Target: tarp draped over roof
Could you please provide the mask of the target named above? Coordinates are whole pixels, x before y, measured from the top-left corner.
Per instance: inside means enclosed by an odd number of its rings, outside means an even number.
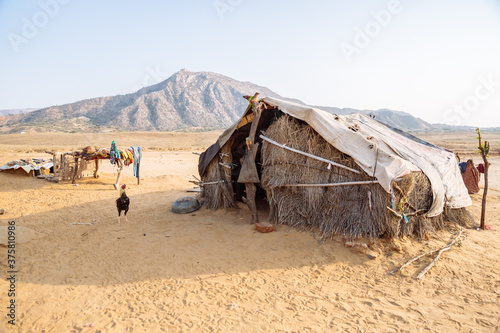
[[[329,143],[342,152],[351,156],[359,166],[363,170],[369,175],[377,178],[380,184],[388,193],[392,193],[392,181],[414,171],[423,171],[431,182],[434,201],[427,215],[431,217],[441,214],[445,203],[452,208],[460,208],[473,204],[462,181],[460,172],[453,153],[448,151],[417,142],[397,133],[374,119],[362,114],[357,114],[344,116],[332,114],[322,110],[269,97],[261,99],[266,103],[293,117],[304,121]],[[236,128],[236,124],[224,132],[215,145],[222,148]],[[207,165],[217,152],[213,154],[206,154],[200,157],[200,167],[204,159]],[[249,112],[248,108],[242,118]],[[200,168],[200,176],[204,170]],[[210,149],[216,150],[215,146]]]

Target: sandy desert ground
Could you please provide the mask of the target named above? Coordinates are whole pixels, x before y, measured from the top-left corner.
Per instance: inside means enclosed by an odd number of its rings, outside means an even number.
[[[197,155],[191,153],[201,151],[215,141],[219,133],[153,133],[0,135],[0,164],[23,157],[44,157],[44,150],[80,148],[89,144],[108,146],[113,138],[121,147],[140,145],[147,148],[141,170],[141,184],[137,185],[130,166],[121,181],[127,184],[131,205],[128,223],[118,224],[114,200],[119,196],[113,185],[116,175],[112,164],[104,163],[98,179],[79,180],[77,186],[0,172],[0,207],[6,210],[0,221],[3,233],[9,221],[15,221],[17,230],[16,267],[16,326],[7,324],[9,281],[0,278],[0,332],[500,332],[500,246],[499,242],[500,188],[500,158],[492,158],[487,224],[491,226],[491,231],[466,230],[467,239],[443,255],[434,268],[420,280],[414,278],[430,259],[425,259],[406,268],[402,274],[386,274],[413,256],[442,246],[455,236],[456,230],[443,231],[426,240],[404,239],[391,242],[380,240],[368,249],[380,255],[371,261],[364,250],[348,248],[340,241],[320,241],[314,234],[280,226],[273,233],[259,234],[250,223],[250,212],[244,207],[226,212],[201,209],[191,214],[177,215],[170,212],[173,200],[190,194],[192,175],[197,175]],[[451,134],[436,136],[419,135],[435,143],[470,152],[475,148],[474,136]],[[7,248],[0,246],[0,275],[8,277]],[[470,210],[479,221],[482,192],[472,195],[473,205]],[[500,147],[500,136],[492,134],[491,147]],[[69,223],[89,223],[93,225],[73,225]]]

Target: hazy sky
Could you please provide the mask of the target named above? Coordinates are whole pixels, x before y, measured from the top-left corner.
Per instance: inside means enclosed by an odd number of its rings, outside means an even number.
[[[409,112],[430,122],[483,126],[500,126],[500,0],[401,0],[331,1],[191,0],[177,1],[139,0],[48,0],[32,1],[0,0],[0,109],[38,107],[68,103],[87,98],[129,93],[141,87],[159,82],[181,69],[217,72],[241,81],[250,81],[267,87],[284,96],[300,99],[308,104],[366,109],[390,108]]]

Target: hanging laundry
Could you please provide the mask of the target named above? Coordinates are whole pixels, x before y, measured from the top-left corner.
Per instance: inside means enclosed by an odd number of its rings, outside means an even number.
[[[111,164],[115,164],[116,160],[119,159],[120,159],[120,153],[118,149],[117,148],[115,141],[113,140],[111,145],[110,152],[110,160]]]
[[[459,166],[461,173],[464,173],[466,171],[467,163],[468,162],[461,162],[460,161]]]
[[[120,152],[125,165],[126,166],[128,166],[133,163],[134,159],[134,155],[132,150],[130,148]]]
[[[140,177],[139,174],[140,164],[142,156],[142,148],[140,147],[133,146],[129,148],[131,148],[133,152],[134,173],[134,176],[138,178]]]
[[[105,159],[110,158],[110,153],[108,149],[106,148],[100,148],[97,152],[96,154],[101,158]]]
[[[468,190],[468,193],[471,194],[478,193],[480,189],[479,188],[480,175],[478,169],[475,167],[472,159],[469,159],[466,163],[465,161],[466,166],[466,170],[462,174],[462,176],[464,183]]]

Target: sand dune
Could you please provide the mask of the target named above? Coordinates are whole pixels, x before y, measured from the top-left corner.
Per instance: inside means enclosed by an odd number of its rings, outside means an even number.
[[[16,327],[8,326],[6,317],[9,283],[4,279],[0,280],[1,331],[12,332],[380,332],[495,332],[500,330],[500,275],[498,238],[500,207],[499,159],[494,159],[488,204],[488,223],[492,231],[466,230],[467,238],[461,246],[444,253],[434,268],[421,281],[414,278],[430,259],[411,265],[400,274],[386,274],[408,259],[427,250],[442,246],[455,236],[456,230],[444,231],[427,240],[400,240],[395,243],[380,240],[368,249],[380,255],[372,261],[362,250],[348,248],[340,241],[321,241],[312,233],[281,226],[272,234],[259,234],[249,223],[251,216],[245,206],[227,212],[202,209],[186,215],[171,214],[170,210],[173,200],[189,194],[191,175],[197,175],[197,155],[191,154],[208,144],[194,143],[195,137],[185,136],[180,140],[192,150],[166,151],[175,147],[157,140],[154,144],[165,151],[147,151],[144,156],[141,185],[137,184],[130,167],[126,169],[122,181],[127,184],[131,203],[129,222],[118,225],[114,201],[118,195],[112,186],[116,176],[111,164],[103,164],[100,178],[80,180],[77,187],[67,183],[55,183],[0,172],[0,206],[8,211],[0,221],[0,226],[6,226],[9,220],[15,220],[16,226],[32,229],[33,239],[17,246]],[[27,155],[23,150],[4,144],[0,163]],[[0,247],[0,274],[7,275],[7,248]],[[481,193],[472,196],[471,212],[478,220],[481,197]],[[53,145],[66,149],[66,141],[55,141]],[[89,223],[93,225],[73,225],[69,223]]]

